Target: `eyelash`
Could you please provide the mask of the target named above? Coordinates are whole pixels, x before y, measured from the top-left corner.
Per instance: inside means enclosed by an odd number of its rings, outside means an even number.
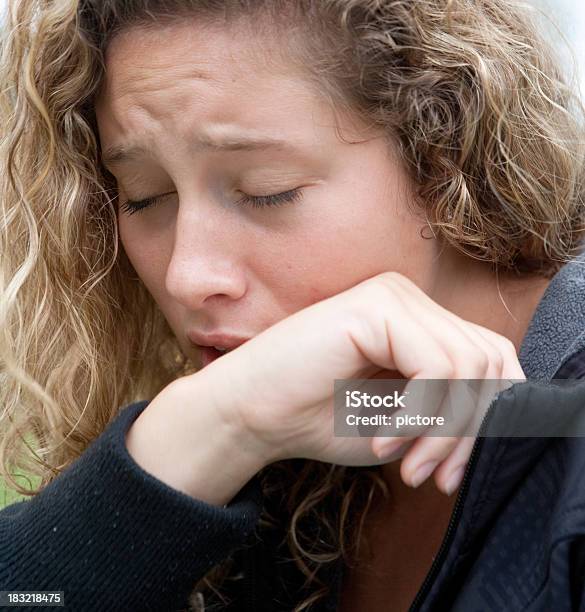
[[[302,191],[299,188],[280,193],[266,196],[255,196],[245,195],[237,201],[237,204],[251,206],[254,208],[258,208],[278,206],[299,201],[302,196]],[[173,192],[136,201],[128,200],[120,207],[126,214],[131,215],[157,204],[166,196],[175,192]]]

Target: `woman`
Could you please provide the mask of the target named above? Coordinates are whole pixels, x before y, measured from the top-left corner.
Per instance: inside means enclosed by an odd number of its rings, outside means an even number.
[[[551,528],[580,500],[571,497],[535,522],[515,511],[518,502],[537,507],[541,473],[564,466],[550,491],[559,499],[576,484],[584,454],[580,439],[474,439],[465,435],[382,438],[342,438],[331,435],[333,380],[354,378],[539,379],[581,375],[585,293],[579,260],[562,265],[580,252],[584,218],[582,130],[566,86],[524,13],[507,2],[251,1],[64,0],[52,3],[14,1],[3,47],[3,204],[2,263],[3,463],[7,472],[29,433],[35,434],[35,460],[20,465],[43,476],[42,488],[31,501],[10,506],[1,513],[1,590],[62,590],[71,609],[195,609],[274,610],[334,609],[403,610],[411,604],[428,609],[501,607],[486,576],[515,515],[517,532]],[[581,602],[577,572],[583,559],[582,532],[574,527],[569,554],[540,536],[542,578],[518,591],[509,609],[545,609],[551,603]],[[582,388],[522,383],[499,395],[492,409],[496,416],[536,398],[573,408],[582,402]],[[495,570],[521,577],[535,566],[512,536]],[[474,451],[457,504],[452,494],[461,483],[473,447]],[[550,567],[562,580],[546,581]]]

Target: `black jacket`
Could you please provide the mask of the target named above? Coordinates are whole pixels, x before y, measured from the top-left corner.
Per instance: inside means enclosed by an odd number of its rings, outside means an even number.
[[[174,490],[141,469],[128,454],[123,439],[127,429],[149,402],[143,401],[127,406],[75,462],[34,498],[8,506],[0,512],[0,590],[64,590],[66,609],[77,611],[185,611],[195,582],[210,569],[231,555],[244,577],[232,590],[235,599],[228,609],[253,612],[289,610],[307,593],[301,591],[298,574],[277,561],[275,543],[257,528],[263,502],[259,478],[254,476],[226,507],[215,507]],[[581,437],[478,437],[443,543],[411,610],[479,612],[499,610],[539,612],[585,610],[585,439]],[[580,265],[567,265],[553,280],[535,314],[519,355],[528,380],[501,393],[491,407],[482,433],[513,415],[530,416],[535,405],[572,416],[576,424],[583,423],[585,398],[585,352],[585,274]],[[335,611],[344,568],[339,564],[331,569],[332,596],[315,610]],[[551,379],[571,378],[578,381],[565,386],[550,384]]]

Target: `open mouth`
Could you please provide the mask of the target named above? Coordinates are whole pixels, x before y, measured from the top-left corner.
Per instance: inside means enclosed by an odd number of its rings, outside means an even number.
[[[212,348],[219,352],[220,353],[224,353],[229,352],[234,349],[223,348],[214,346],[215,347],[209,347],[207,348]]]
[[[227,349],[218,347],[200,346],[202,366],[204,367],[208,365],[217,359],[234,349]]]

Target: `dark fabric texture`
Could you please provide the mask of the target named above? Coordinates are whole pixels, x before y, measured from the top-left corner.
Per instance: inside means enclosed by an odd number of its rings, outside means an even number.
[[[563,266],[548,286],[533,316],[519,352],[519,359],[527,380],[548,380],[557,377],[558,369],[572,359],[575,364],[574,356],[585,348],[585,254],[582,254]],[[584,363],[580,359],[576,363]]]
[[[29,500],[15,503],[0,511],[0,590],[63,590],[66,609],[76,611],[168,611],[187,606],[187,600],[196,580],[246,542],[258,521],[261,504],[260,485],[254,477],[225,508],[204,503],[168,486],[145,471],[135,462],[126,449],[124,435],[131,424],[149,403],[144,401],[126,407],[84,453],[36,496]]]
[[[213,506],[174,490],[141,469],[128,454],[123,435],[148,404],[148,400],[127,406],[85,452],[34,499],[13,504],[0,512],[0,590],[64,590],[66,609],[78,611],[175,611],[189,609],[189,596],[197,580],[218,563],[230,557],[243,576],[225,590],[233,598],[230,604],[206,602],[206,611],[290,611],[306,594],[291,563],[282,563],[278,548],[279,534],[260,530],[259,519],[264,503],[258,476],[253,477],[225,508]],[[585,610],[585,438],[478,438],[438,560],[413,605],[413,610],[478,612],[498,610],[541,612],[561,610]],[[585,382],[563,387],[548,384],[552,378],[583,378],[585,371],[585,273],[582,265],[568,265],[553,279],[534,316],[520,352],[520,360],[529,382],[517,384],[499,395],[490,410],[491,419],[505,419],[511,406],[528,408],[535,402],[544,402],[552,409],[559,404],[573,411],[575,419],[584,419]],[[329,570],[330,597],[312,610],[335,611],[345,569],[339,564]]]

